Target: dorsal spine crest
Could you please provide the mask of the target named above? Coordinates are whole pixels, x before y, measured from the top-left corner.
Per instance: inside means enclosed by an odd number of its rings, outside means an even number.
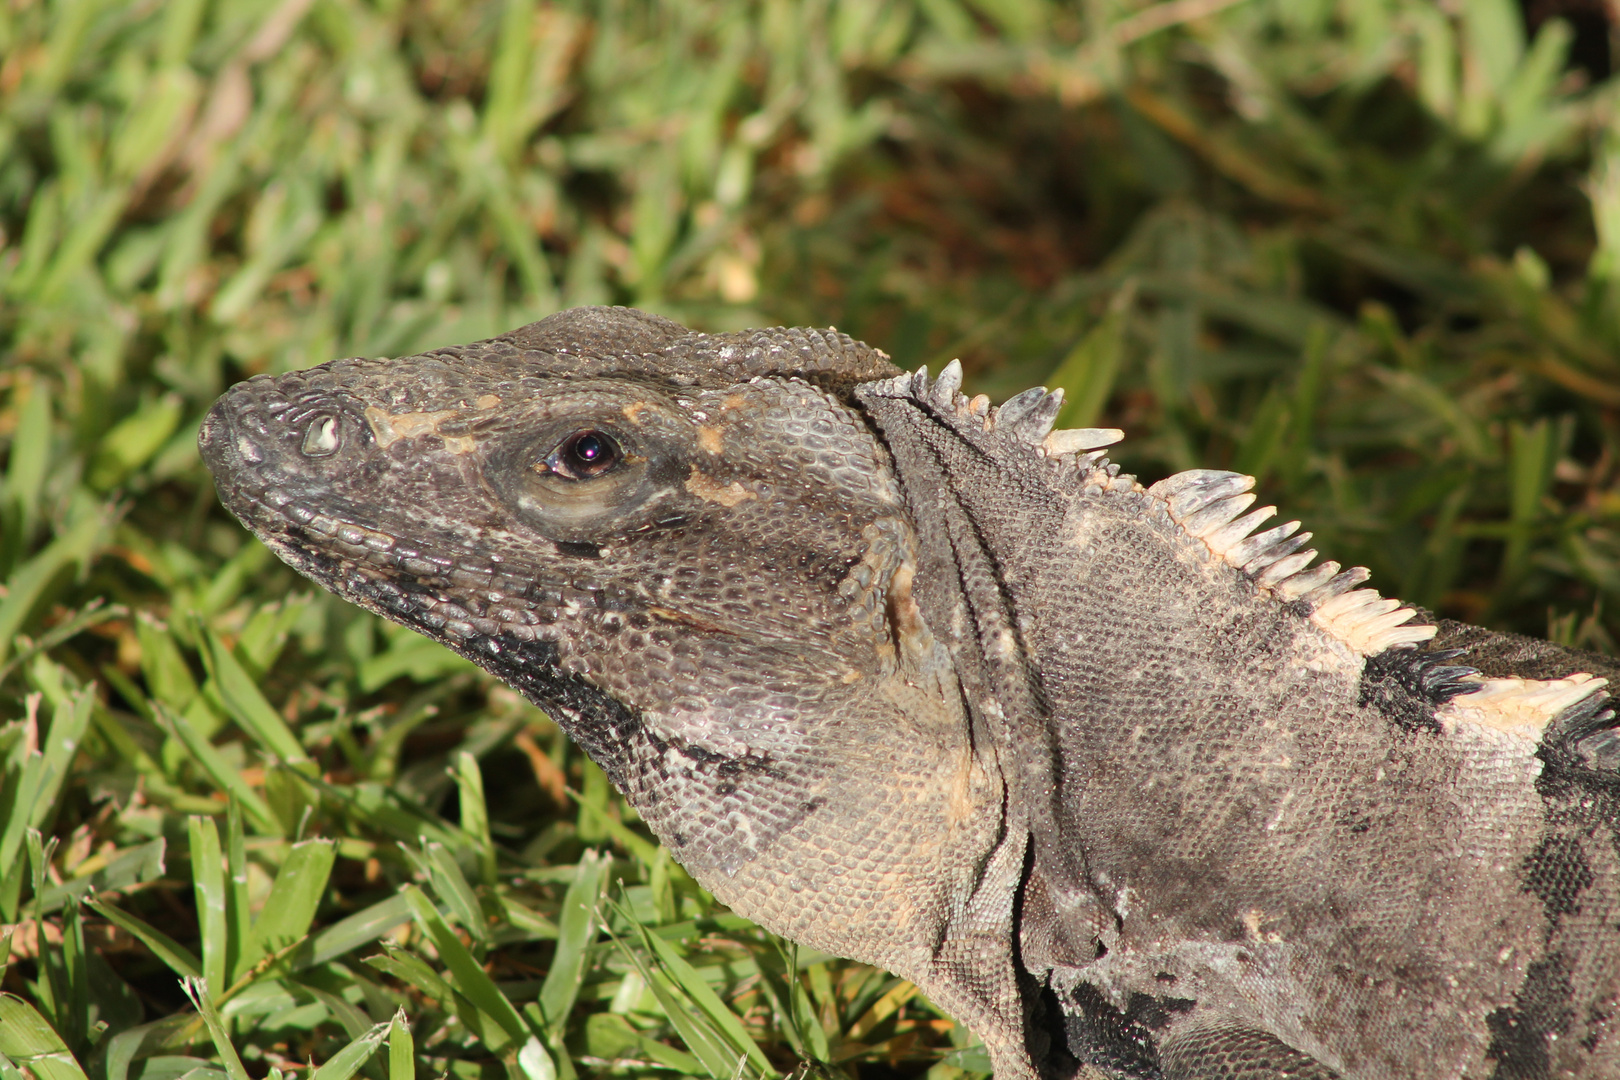
[[[1188,470],[1165,478],[1145,490],[1160,502],[1172,520],[1213,554],[1252,579],[1257,587],[1282,602],[1302,602],[1310,607],[1311,622],[1363,658],[1391,648],[1410,648],[1435,636],[1436,626],[1410,623],[1417,611],[1368,588],[1356,588],[1370,576],[1364,567],[1343,570],[1333,561],[1310,568],[1319,553],[1305,546],[1313,534],[1297,532],[1300,522],[1290,522],[1256,534],[1255,530],[1277,512],[1270,506],[1245,513],[1256,500],[1253,477],[1223,470]],[[1063,391],[1035,387],[1014,396],[999,407],[991,407],[983,395],[970,399],[961,393],[961,364],[954,360],[932,381],[925,366],[889,381],[884,390],[909,397],[929,407],[980,420],[986,432],[998,432],[1028,446],[1040,457],[1058,461],[1087,475],[1086,492],[1143,490],[1099,451],[1124,437],[1118,429],[1052,429],[1063,403]]]
[[[1331,561],[1309,568],[1319,553],[1305,546],[1312,534],[1297,533],[1297,520],[1251,537],[1252,530],[1276,512],[1271,506],[1240,517],[1254,501],[1254,477],[1218,470],[1194,470],[1173,475],[1149,487],[1147,492],[1163,501],[1171,518],[1230,565],[1251,577],[1257,587],[1284,602],[1300,601],[1310,606],[1312,622],[1363,658],[1391,648],[1408,648],[1435,636],[1436,626],[1410,623],[1416,611],[1369,588],[1354,588],[1370,575],[1360,566],[1341,572],[1339,564]]]

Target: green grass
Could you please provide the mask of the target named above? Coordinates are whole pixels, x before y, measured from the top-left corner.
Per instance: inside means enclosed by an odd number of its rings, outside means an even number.
[[[575,303],[631,302],[710,329],[774,322],[836,324],[913,365],[964,358],[971,388],[999,397],[1040,381],[1070,392],[1065,422],[1126,427],[1120,459],[1146,479],[1198,464],[1253,472],[1265,498],[1308,522],[1326,556],[1372,567],[1375,585],[1445,614],[1612,650],[1620,594],[1620,87],[1570,64],[1573,28],[1554,19],[1528,34],[1509,0],[1471,0],[1453,17],[1428,0],[1177,1],[881,0],[542,3],[433,0],[15,0],[0,7],[0,738],[0,1080],[235,1080],[312,1072],[320,1080],[456,1077],[914,1075],[950,1080],[986,1067],[970,1036],[889,975],[791,947],[719,907],[687,877],[548,719],[441,648],[310,590],[221,512],[194,449],[203,410],[234,379],[355,354],[397,355],[495,333]]]

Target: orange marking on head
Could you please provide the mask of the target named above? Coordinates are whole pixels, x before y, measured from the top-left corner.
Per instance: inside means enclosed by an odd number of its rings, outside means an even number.
[[[442,421],[462,415],[457,409],[432,412],[412,412],[391,414],[376,406],[368,406],[364,411],[364,416],[379,446],[385,448],[401,438],[411,438],[431,434],[441,438],[446,449],[455,454],[469,453],[477,447],[477,440],[470,435],[450,436],[438,431]]]
[[[757,494],[745,488],[739,483],[735,481],[727,485],[722,485],[710,477],[694,469],[685,484],[686,489],[694,495],[706,501],[717,503],[728,508],[734,507],[743,501],[757,499]]]

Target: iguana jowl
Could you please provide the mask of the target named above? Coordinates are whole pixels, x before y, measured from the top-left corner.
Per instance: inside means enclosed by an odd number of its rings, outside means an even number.
[[[235,386],[210,412],[200,443],[225,505],[285,560],[331,591],[447,644],[530,696],[590,753],[682,863],[719,898],[777,933],[905,975],[984,1038],[999,1077],[1620,1078],[1620,744],[1601,678],[1617,671],[1610,659],[1452,623],[1435,630],[1331,562],[1315,568],[1294,525],[1265,529],[1245,476],[1184,472],[1144,489],[1101,456],[1115,431],[1050,431],[1059,398],[1034,390],[995,408],[959,394],[960,369],[900,376],[881,353],[833,331],[776,329],[707,336],[639,311],[595,308],[563,313],[494,339],[397,360],[351,359]]]

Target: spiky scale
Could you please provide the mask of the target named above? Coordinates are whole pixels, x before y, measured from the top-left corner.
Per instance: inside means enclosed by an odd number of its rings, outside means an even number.
[[[1150,491],[1166,494],[1172,516],[1179,520],[1184,520],[1212,503],[1232,497],[1248,490],[1253,485],[1253,478],[1241,474],[1199,470],[1200,476],[1190,483],[1172,485],[1182,474],[1178,474],[1155,485]]]
[[[1225,483],[1242,475],[1226,470],[1191,469],[1176,473],[1154,484],[1149,490],[1169,499],[1190,488]]]
[[[1013,429],[1048,395],[1045,387],[1035,387],[1022,392],[1004,402],[996,414],[996,425],[998,429]]]
[[[1291,555],[1310,540],[1313,534],[1306,532],[1290,536],[1294,528],[1298,527],[1299,522],[1292,522],[1262,534],[1258,537],[1280,537],[1260,546],[1256,554],[1239,560],[1238,554],[1245,552],[1250,541],[1238,546],[1233,559],[1244,571],[1256,576],[1280,560]]]
[[[1280,595],[1291,600],[1301,598],[1321,587],[1338,574],[1341,565],[1334,561],[1328,561],[1316,567],[1300,571],[1278,582],[1276,588]]]
[[[1003,424],[1004,430],[1032,446],[1040,446],[1048,435],[1062,407],[1064,391],[1060,388],[1042,396],[1025,413],[1009,424]]]
[[[930,383],[928,367],[924,365],[916,369],[910,377],[910,390],[913,396],[920,400],[926,399]]]
[[[1233,495],[1211,502],[1195,512],[1182,517],[1180,522],[1189,534],[1203,538],[1228,525],[1252,505],[1257,498],[1251,491]]]
[[[1254,532],[1262,523],[1275,515],[1277,511],[1273,505],[1252,511],[1205,535],[1204,540],[1216,554],[1227,555],[1232,552],[1236,545]]]
[[[1042,446],[1048,456],[1056,457],[1068,454],[1098,449],[1115,444],[1123,438],[1123,432],[1118,429],[1085,428],[1056,430],[1049,433],[1042,441]]]
[[[1304,569],[1313,560],[1317,557],[1317,552],[1311,548],[1277,560],[1264,567],[1256,576],[1257,583],[1263,586],[1275,585]],[[1297,539],[1300,544],[1305,543],[1305,536]]]
[[[1369,579],[1371,573],[1364,567],[1353,567],[1334,576],[1301,598],[1312,605],[1319,605],[1337,596],[1344,594]]]
[[[941,371],[934,384],[933,393],[933,402],[941,408],[950,409],[955,408],[955,398],[962,385],[963,371],[959,360],[953,359]]]

